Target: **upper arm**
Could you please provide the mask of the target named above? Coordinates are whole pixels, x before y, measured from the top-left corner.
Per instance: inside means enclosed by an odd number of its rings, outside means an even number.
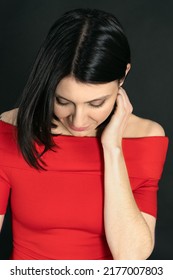
[[[0,215],[0,231],[1,231],[4,218],[4,215]]]
[[[141,213],[146,222],[151,233],[152,240],[153,246],[154,248],[155,236],[155,232],[156,220],[155,213],[157,210],[157,194],[158,182],[157,184],[158,179],[155,180],[155,183],[153,178],[148,181],[149,182],[144,182],[146,183],[146,187],[141,186],[138,191],[138,188],[136,191],[136,197],[137,201],[141,201],[141,198],[145,203],[143,204],[148,206],[147,207],[151,206],[153,207],[148,208],[148,213],[141,211]],[[148,120],[144,120],[144,128],[143,132],[145,136],[165,136],[165,132],[162,126],[158,123],[154,121]],[[146,206],[144,207],[143,205],[142,210],[146,210]],[[156,165],[157,163],[157,158],[156,160]],[[143,192],[143,196],[142,198],[142,194]]]
[[[165,132],[162,126],[158,123],[153,121],[149,121],[148,124],[147,132],[147,136],[165,136]],[[155,234],[156,218],[155,217],[149,214],[142,212],[141,213],[147,224],[150,230],[153,242],[153,247],[154,245],[155,238]]]
[[[142,212],[141,213],[147,224],[151,233],[153,244],[154,247],[155,237],[155,233],[156,219],[155,217],[149,214]]]

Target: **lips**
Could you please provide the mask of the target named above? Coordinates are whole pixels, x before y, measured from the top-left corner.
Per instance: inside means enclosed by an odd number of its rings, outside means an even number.
[[[73,131],[78,131],[78,132],[87,130],[88,127],[76,127],[72,125],[69,125],[70,129],[75,130]]]

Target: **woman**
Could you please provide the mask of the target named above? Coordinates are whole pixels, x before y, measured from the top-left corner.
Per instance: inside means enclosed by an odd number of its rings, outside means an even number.
[[[13,237],[13,250],[11,259],[147,259],[153,250],[157,207],[157,191],[166,155],[168,140],[162,127],[156,122],[138,117],[132,113],[132,106],[126,93],[122,87],[124,80],[130,69],[130,51],[127,39],[120,24],[113,15],[99,10],[83,9],[78,9],[67,12],[55,22],[42,45],[20,102],[19,109],[2,114],[0,124],[0,215],[2,224],[11,187],[11,198]]]

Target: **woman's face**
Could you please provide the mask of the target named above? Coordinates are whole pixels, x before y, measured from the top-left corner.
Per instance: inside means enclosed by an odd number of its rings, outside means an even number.
[[[64,134],[69,134],[75,136],[95,136],[96,134],[97,128],[101,123],[105,121],[110,114],[114,106],[117,97],[119,85],[117,80],[115,81],[103,84],[97,84],[97,85],[78,82],[71,76],[67,76],[61,80],[57,87],[55,92],[54,107],[54,112],[59,120],[59,126],[63,127]]]

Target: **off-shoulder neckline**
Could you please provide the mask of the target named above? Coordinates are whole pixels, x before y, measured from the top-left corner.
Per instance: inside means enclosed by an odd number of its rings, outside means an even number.
[[[84,136],[84,137],[68,135],[53,135],[52,133],[52,138],[55,140],[57,140],[59,137],[64,138],[82,139],[98,139],[97,137],[93,136]],[[155,139],[159,139],[168,138],[168,136],[164,135],[166,136],[149,136],[133,137],[124,137],[121,139],[126,140],[140,140],[145,139],[147,140],[157,138]],[[17,128],[17,126],[10,123],[4,121],[0,119],[0,123],[2,123],[4,125],[8,126],[12,128]]]

